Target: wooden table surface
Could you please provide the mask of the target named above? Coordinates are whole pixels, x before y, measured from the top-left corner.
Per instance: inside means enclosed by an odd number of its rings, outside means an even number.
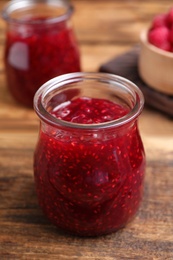
[[[7,89],[4,74],[3,56],[5,29],[5,24],[1,19],[0,24],[0,259],[29,259],[84,260],[111,260],[136,259],[143,260],[148,259],[173,260],[173,119],[168,116],[146,106],[139,120],[139,125],[147,156],[147,164],[143,202],[137,215],[133,222],[123,229],[113,234],[95,238],[85,238],[73,237],[58,231],[55,227],[51,225],[43,215],[38,205],[34,185],[32,164],[34,148],[37,140],[39,121],[33,110],[25,108],[14,102]],[[172,0],[137,0],[72,0],[76,10],[73,19],[74,25],[80,46],[83,71],[97,71],[101,64],[133,47],[139,40],[139,34],[142,29],[149,24],[154,14],[166,11],[171,7]],[[0,9],[6,1],[0,0]]]

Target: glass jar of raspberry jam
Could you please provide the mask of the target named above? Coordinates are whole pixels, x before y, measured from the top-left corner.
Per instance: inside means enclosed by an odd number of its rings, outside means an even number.
[[[11,93],[17,101],[26,106],[32,106],[34,94],[41,85],[52,78],[59,75],[67,73],[80,71],[80,59],[78,47],[71,21],[74,8],[70,5],[68,1],[64,0],[15,0],[8,3],[4,8],[2,12],[2,16],[7,23],[5,57],[5,66],[8,86]]]
[[[142,196],[145,165],[145,155],[143,146],[137,125],[138,118],[143,108],[144,100],[143,95],[136,85],[129,81],[119,76],[103,73],[84,73],[72,73],[60,76],[53,79],[44,84],[37,92],[34,99],[34,108],[41,121],[39,137],[34,156],[34,169],[36,188],[40,205],[43,211],[50,221],[58,227],[76,235],[85,236],[95,236],[109,233],[117,230],[125,226],[135,215],[139,207]]]

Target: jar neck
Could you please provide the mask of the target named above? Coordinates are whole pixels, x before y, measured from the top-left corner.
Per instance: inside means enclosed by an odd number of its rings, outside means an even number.
[[[73,6],[66,0],[46,0],[48,1],[42,0],[13,0],[5,6],[1,13],[2,16],[4,20],[8,23],[19,24],[17,25],[24,24],[38,26],[42,25],[44,19],[44,24],[50,25],[52,24],[64,22],[68,20],[71,16],[74,10]]]
[[[53,126],[46,122],[41,120],[40,125],[40,135],[43,133],[50,137],[51,138],[59,140],[59,139],[71,142],[73,140],[79,140],[83,142],[89,142],[95,140],[95,142],[100,142],[100,143],[105,141],[110,140],[117,138],[120,138],[128,134],[129,136],[132,131],[135,135],[138,131],[137,119],[136,121],[135,119],[130,122],[120,126],[115,126],[111,128],[103,129],[98,128],[93,130],[94,129],[85,129],[75,128],[77,129],[67,127],[57,126]]]
[[[80,72],[78,73],[72,73],[59,76],[45,83],[36,93],[34,99],[34,108],[40,119],[49,125],[60,128],[74,130],[81,129],[86,131],[91,130],[93,131],[102,129],[103,130],[109,129],[113,129],[129,124],[137,119],[141,112],[143,108],[144,102],[144,98],[142,93],[138,87],[134,84],[128,80],[119,76],[114,75],[105,73],[84,73]],[[85,96],[91,98],[103,98],[122,105],[128,107],[129,112],[124,116],[118,119],[102,123],[92,124],[80,124],[68,122],[57,118],[52,115],[50,111],[54,109],[58,106],[65,102],[67,102],[81,96]]]

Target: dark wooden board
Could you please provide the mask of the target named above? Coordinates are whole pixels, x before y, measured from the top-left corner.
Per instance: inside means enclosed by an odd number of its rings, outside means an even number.
[[[147,104],[171,116],[173,116],[173,97],[157,91],[152,88],[149,86],[140,78],[138,70],[138,61],[140,53],[140,47],[134,47],[134,48],[123,54],[118,56],[103,64],[99,69],[100,72],[105,72],[119,75],[120,76],[124,77],[132,81],[133,82],[140,88],[144,95],[146,103]]]

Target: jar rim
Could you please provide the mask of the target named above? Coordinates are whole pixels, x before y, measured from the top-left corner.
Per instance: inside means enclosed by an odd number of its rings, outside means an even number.
[[[118,127],[129,123],[137,118],[141,113],[143,109],[144,103],[144,97],[142,91],[138,88],[136,84],[125,78],[118,75],[108,73],[94,72],[73,72],[75,73],[70,73],[58,76],[50,80],[45,83],[39,88],[35,94],[33,102],[34,109],[40,119],[49,124],[53,126],[59,126],[76,129],[94,130],[101,129],[105,129],[114,127]],[[74,82],[80,82],[86,79],[90,79],[101,80],[105,82],[111,82],[112,85],[114,81],[115,82],[127,86],[130,91],[134,93],[135,97],[134,98],[134,105],[129,112],[125,115],[117,119],[106,122],[101,123],[83,124],[71,122],[59,119],[49,113],[46,109],[44,105],[44,99],[48,93],[52,90],[58,89],[64,85],[64,83],[68,84]]]
[[[63,14],[52,17],[47,17],[44,21],[44,23],[50,24],[59,22],[66,21],[72,14],[74,10],[74,8],[72,4],[67,0],[21,0],[15,0],[11,1],[5,5],[1,12],[1,15],[4,20],[8,22],[19,24],[31,24],[38,25],[42,24],[42,20],[25,20],[14,18],[13,18],[9,15],[13,14],[11,13],[17,10],[19,11],[20,9],[33,6],[37,4],[46,4],[50,6],[56,6],[57,8],[61,7],[65,7],[65,10]]]

